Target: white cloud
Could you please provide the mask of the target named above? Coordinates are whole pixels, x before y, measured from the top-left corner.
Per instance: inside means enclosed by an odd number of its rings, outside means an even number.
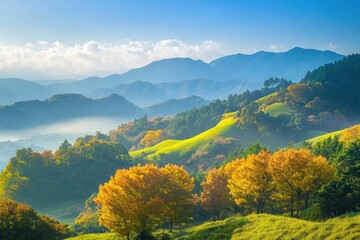
[[[277,52],[281,52],[286,50],[286,47],[282,45],[270,45],[268,49],[270,50],[268,51]]]
[[[328,50],[334,50],[332,51],[337,50],[337,45],[334,44],[330,42],[329,44],[328,42],[327,49]]]
[[[12,45],[0,44],[0,77],[21,77],[27,79],[76,78],[94,75],[105,75],[115,73],[121,73],[133,68],[140,67],[156,60],[175,57],[190,57],[194,59],[201,59],[205,61],[210,61],[222,55],[220,44],[211,40],[205,41],[199,44],[191,44],[175,39],[169,39],[156,42],[133,41],[129,41],[123,44],[105,44],[94,41],[90,41],[86,43],[69,46],[58,41],[51,43],[44,41],[39,41],[22,45]]]

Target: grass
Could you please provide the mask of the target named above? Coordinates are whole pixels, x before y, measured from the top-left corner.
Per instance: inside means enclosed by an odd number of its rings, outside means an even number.
[[[265,107],[264,112],[269,114],[272,117],[277,117],[281,115],[292,115],[294,111],[288,107],[288,106],[283,103],[279,102],[266,106],[268,107]]]
[[[116,234],[112,233],[103,233],[99,234],[88,234],[82,235],[75,237],[69,238],[66,240],[118,240],[120,239]]]
[[[203,224],[196,226],[188,228],[174,236],[175,239],[188,240],[196,240],[200,239],[215,240],[222,240],[231,239],[233,234],[234,230],[246,224],[246,219],[242,217],[232,217],[221,221],[211,222],[207,222]]]
[[[171,155],[175,155],[179,157],[192,155],[195,151],[203,149],[200,148],[211,142],[215,139],[219,137],[234,137],[239,136],[240,130],[237,126],[238,118],[233,117],[237,113],[227,113],[224,117],[216,126],[193,137],[187,139],[181,140],[166,140],[152,147],[147,148],[138,150],[133,152],[130,152],[130,156],[135,157],[141,157],[146,156],[145,158],[148,160],[154,160],[158,156],[164,154]]]
[[[223,119],[214,127],[203,132],[193,137],[182,140],[174,140],[172,139],[166,140],[154,146],[134,151],[129,153],[131,157],[138,158],[143,158],[151,162],[155,162],[162,157],[165,156],[170,159],[181,159],[181,161],[185,161],[191,157],[191,155],[198,151],[202,151],[206,152],[208,147],[214,143],[218,139],[229,139],[238,143],[244,146],[258,141],[262,144],[269,146],[272,150],[280,146],[286,146],[289,141],[278,136],[270,135],[261,135],[257,132],[247,129],[243,129],[238,126],[239,118],[236,118],[237,112],[223,114]],[[283,106],[282,109],[286,109]],[[180,164],[182,163],[176,162]]]
[[[338,130],[340,131],[337,131],[329,133],[323,134],[319,136],[312,138],[306,141],[312,144],[314,144],[321,141],[326,139],[330,137],[333,137],[341,135],[341,134],[343,130]]]
[[[258,103],[262,104],[271,97],[274,97],[278,95],[278,92],[273,92],[275,93],[272,93],[256,100],[255,102]]]
[[[321,222],[315,222],[280,216],[265,214],[253,214],[244,217],[238,216],[234,216],[221,221],[208,222],[198,225],[175,231],[172,235],[173,239],[184,240],[196,240],[200,239],[213,240],[273,240],[278,239],[307,240],[333,240],[337,239],[348,240],[353,240],[360,239],[360,215],[347,215]],[[117,235],[109,233],[103,234],[90,234],[84,235],[77,237],[67,239],[69,240],[100,240],[107,239],[111,240],[116,239]]]
[[[245,218],[249,221],[243,227],[236,229],[231,239],[236,240],[240,240],[251,239],[255,240],[260,239],[264,240],[279,239],[308,240],[316,239],[321,240],[336,240],[334,239],[351,240],[360,239],[360,216],[331,219],[324,222],[314,222],[273,215],[262,214],[260,215],[250,215]]]

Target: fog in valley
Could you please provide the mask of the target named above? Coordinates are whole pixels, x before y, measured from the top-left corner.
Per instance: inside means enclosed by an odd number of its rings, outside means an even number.
[[[133,119],[128,119],[112,117],[86,117],[78,119],[64,121],[22,130],[6,131],[0,131],[0,170],[4,168],[11,157],[15,156],[16,150],[26,147],[29,147],[36,151],[51,150],[56,150],[61,143],[66,139],[70,142],[74,141],[79,137],[89,134],[93,134],[98,131],[106,133],[110,130],[114,129],[121,124],[132,120]]]

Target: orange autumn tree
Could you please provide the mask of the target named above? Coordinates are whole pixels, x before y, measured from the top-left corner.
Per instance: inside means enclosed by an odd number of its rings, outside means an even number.
[[[215,168],[209,171],[205,179],[201,184],[203,189],[200,195],[200,202],[202,206],[205,210],[214,214],[217,220],[221,219],[220,218],[220,213],[230,207],[231,203],[230,195],[230,191],[228,187],[228,175],[224,168],[222,167],[218,169]]]
[[[272,188],[272,178],[268,168],[268,164],[271,157],[271,153],[267,151],[263,150],[258,154],[250,154],[247,158],[240,160],[235,161],[231,163],[227,167],[232,169],[231,177],[229,181],[229,185],[230,193],[236,204],[241,205],[245,205],[251,208],[255,207],[258,214],[264,211],[265,204],[268,200],[270,196]]]
[[[164,130],[148,130],[146,134],[142,139],[141,138],[140,145],[145,147],[149,147],[153,146],[162,141],[166,139],[166,134]]]
[[[128,239],[135,233],[144,231],[146,232],[150,231],[153,225],[158,222],[163,214],[165,207],[163,196],[163,191],[162,187],[164,183],[164,179],[163,175],[157,167],[153,165],[148,164],[144,166],[136,166],[129,169],[117,170],[116,174],[112,177],[109,182],[100,186],[98,195],[95,201],[101,206],[100,211],[100,217],[99,221],[101,225],[106,227],[112,231],[124,236]]]
[[[183,167],[180,167],[176,165],[169,164],[164,167],[160,169],[161,173],[165,176],[165,181],[163,187],[165,189],[164,200],[166,208],[165,215],[166,219],[170,220],[170,232],[172,232],[174,224],[178,224],[187,222],[190,218],[191,215],[194,208],[194,198],[192,194],[194,187],[194,179],[190,177],[190,176]]]
[[[170,230],[172,230],[173,224],[186,222],[190,218],[194,204],[192,193],[194,186],[194,181],[184,169],[175,165],[168,165],[160,169],[153,165],[147,164],[143,166],[138,165],[127,170],[123,169],[116,172],[115,176],[111,177],[110,181],[99,188],[99,192],[95,202],[100,205],[100,218],[99,220],[101,225],[130,239],[134,234],[139,233],[150,232],[154,225],[164,223],[165,219],[170,221]]]
[[[286,150],[282,150],[274,153],[269,162],[269,170],[273,180],[274,191],[272,195],[272,198],[282,204],[285,210],[290,210],[291,216],[294,216],[294,211],[298,215],[302,207],[307,207],[310,194],[317,190],[324,184],[329,181],[334,177],[335,169],[328,164],[327,160],[323,157],[314,155],[308,149],[288,149]]]

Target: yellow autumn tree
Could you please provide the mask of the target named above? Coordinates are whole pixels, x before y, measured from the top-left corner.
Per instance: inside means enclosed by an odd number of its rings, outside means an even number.
[[[314,155],[308,149],[288,149],[286,150],[282,150],[274,153],[269,162],[269,169],[273,182],[274,191],[272,195],[272,198],[282,204],[286,210],[290,210],[291,216],[294,216],[294,211],[298,215],[302,207],[307,207],[308,201],[311,194],[320,188],[321,185],[329,181],[333,178],[335,171],[333,167],[328,164],[327,160],[323,157]]]
[[[271,153],[267,151],[263,150],[258,154],[251,154],[246,158],[229,164],[228,169],[232,169],[231,171],[232,173],[229,181],[229,185],[230,193],[236,204],[241,205],[247,206],[251,209],[255,207],[257,214],[264,211],[265,204],[268,200],[270,196],[272,188],[272,178],[268,168],[268,164],[271,157]]]
[[[340,136],[339,140],[342,142],[348,143],[353,141],[358,138],[360,138],[360,125],[356,125],[349,128],[343,130]]]
[[[140,145],[145,147],[149,147],[153,146],[162,141],[166,139],[166,134],[164,130],[148,130],[146,134],[140,141]]]
[[[100,186],[98,195],[95,202],[101,206],[100,211],[100,218],[99,220],[101,225],[130,239],[131,235],[137,232],[148,232],[156,222],[160,221],[164,213],[165,207],[163,196],[163,191],[164,179],[163,175],[157,167],[153,165],[148,164],[144,166],[136,166],[126,170],[117,170],[116,174],[112,177],[109,182]]]
[[[230,195],[230,191],[228,187],[228,175],[224,168],[222,167],[218,169],[215,168],[209,171],[205,179],[201,184],[203,189],[200,195],[200,202],[203,208],[207,211],[212,213],[216,217],[216,221],[220,219],[220,214],[225,210],[230,207],[231,203]]]
[[[165,218],[170,221],[170,232],[172,232],[174,224],[179,224],[187,222],[190,218],[192,214],[194,207],[194,198],[192,194],[194,187],[194,179],[190,177],[190,176],[183,167],[180,167],[176,165],[169,164],[159,170],[164,175],[165,181],[163,187],[165,191],[164,194],[164,201],[166,208],[165,214]]]
[[[152,228],[156,224],[164,223],[166,221],[170,221],[170,231],[172,231],[173,225],[177,223],[184,223],[190,219],[194,205],[194,199],[192,193],[194,186],[194,181],[183,167],[169,164],[162,168],[149,164],[143,166],[138,165],[127,170],[118,170],[108,183],[100,186],[98,195],[94,201],[100,205],[100,224],[115,232],[127,237],[127,240],[136,233],[148,233]]]

